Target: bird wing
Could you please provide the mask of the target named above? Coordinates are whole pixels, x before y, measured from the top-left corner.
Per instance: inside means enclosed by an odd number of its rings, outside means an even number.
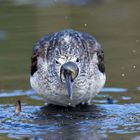
[[[47,57],[47,53],[49,47],[50,48],[49,46],[52,46],[49,44],[53,41],[50,40],[53,40],[54,34],[55,33],[50,33],[52,34],[49,34],[41,39],[34,45],[32,50],[33,52],[32,56],[31,57],[31,75],[33,75],[37,70],[38,65],[37,62],[38,58],[40,57],[44,59],[48,58]]]
[[[82,41],[84,46],[85,46],[88,51],[88,56],[89,54],[90,59],[92,59],[94,54],[96,53],[98,58],[98,66],[99,70],[103,73],[105,73],[104,57],[104,53],[102,47],[101,46],[94,37],[86,33],[83,33],[81,38],[81,42]]]

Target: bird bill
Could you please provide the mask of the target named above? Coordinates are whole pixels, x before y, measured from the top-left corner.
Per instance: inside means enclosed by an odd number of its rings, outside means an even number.
[[[68,95],[72,101],[72,86],[71,75],[67,74],[66,77],[66,83],[68,94]]]

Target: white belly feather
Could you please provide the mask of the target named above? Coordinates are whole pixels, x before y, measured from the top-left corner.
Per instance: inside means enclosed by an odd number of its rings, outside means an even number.
[[[80,87],[75,86],[75,83],[73,83],[73,87],[72,91],[73,96],[72,99],[70,99],[67,93],[67,90],[66,85],[62,85],[58,90],[56,87],[48,86],[44,84],[39,84],[43,82],[39,81],[38,75],[34,74],[36,75],[31,76],[30,81],[32,88],[39,94],[37,95],[43,96],[43,97],[46,101],[49,104],[53,104],[65,106],[73,106],[73,107],[80,103],[91,103],[92,100],[95,95],[100,92],[101,89],[103,88],[106,78],[105,74],[100,73],[97,79],[94,78],[96,77],[91,77],[81,86],[80,84]]]

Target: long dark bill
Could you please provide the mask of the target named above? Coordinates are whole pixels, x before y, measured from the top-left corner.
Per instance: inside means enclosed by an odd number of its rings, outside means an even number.
[[[66,62],[68,63],[64,63],[61,67],[60,72],[60,78],[61,82],[65,83],[66,81],[67,91],[68,91],[68,95],[72,101],[72,93],[73,95],[72,90],[72,84],[74,80],[77,76],[79,71],[78,66],[73,62]],[[63,81],[64,79],[65,81],[65,82]]]
[[[66,83],[67,87],[68,95],[72,101],[72,84],[71,75],[67,74],[66,77]]]

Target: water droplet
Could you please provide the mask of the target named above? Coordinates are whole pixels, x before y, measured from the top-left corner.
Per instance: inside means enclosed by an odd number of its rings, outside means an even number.
[[[134,70],[136,67],[134,64],[133,66]]]
[[[133,53],[136,53],[136,50],[132,50]]]
[[[139,43],[139,40],[137,38],[136,43]]]
[[[122,73],[122,77],[126,76],[124,75],[126,74]]]
[[[87,27],[87,24],[85,22],[84,26]]]

